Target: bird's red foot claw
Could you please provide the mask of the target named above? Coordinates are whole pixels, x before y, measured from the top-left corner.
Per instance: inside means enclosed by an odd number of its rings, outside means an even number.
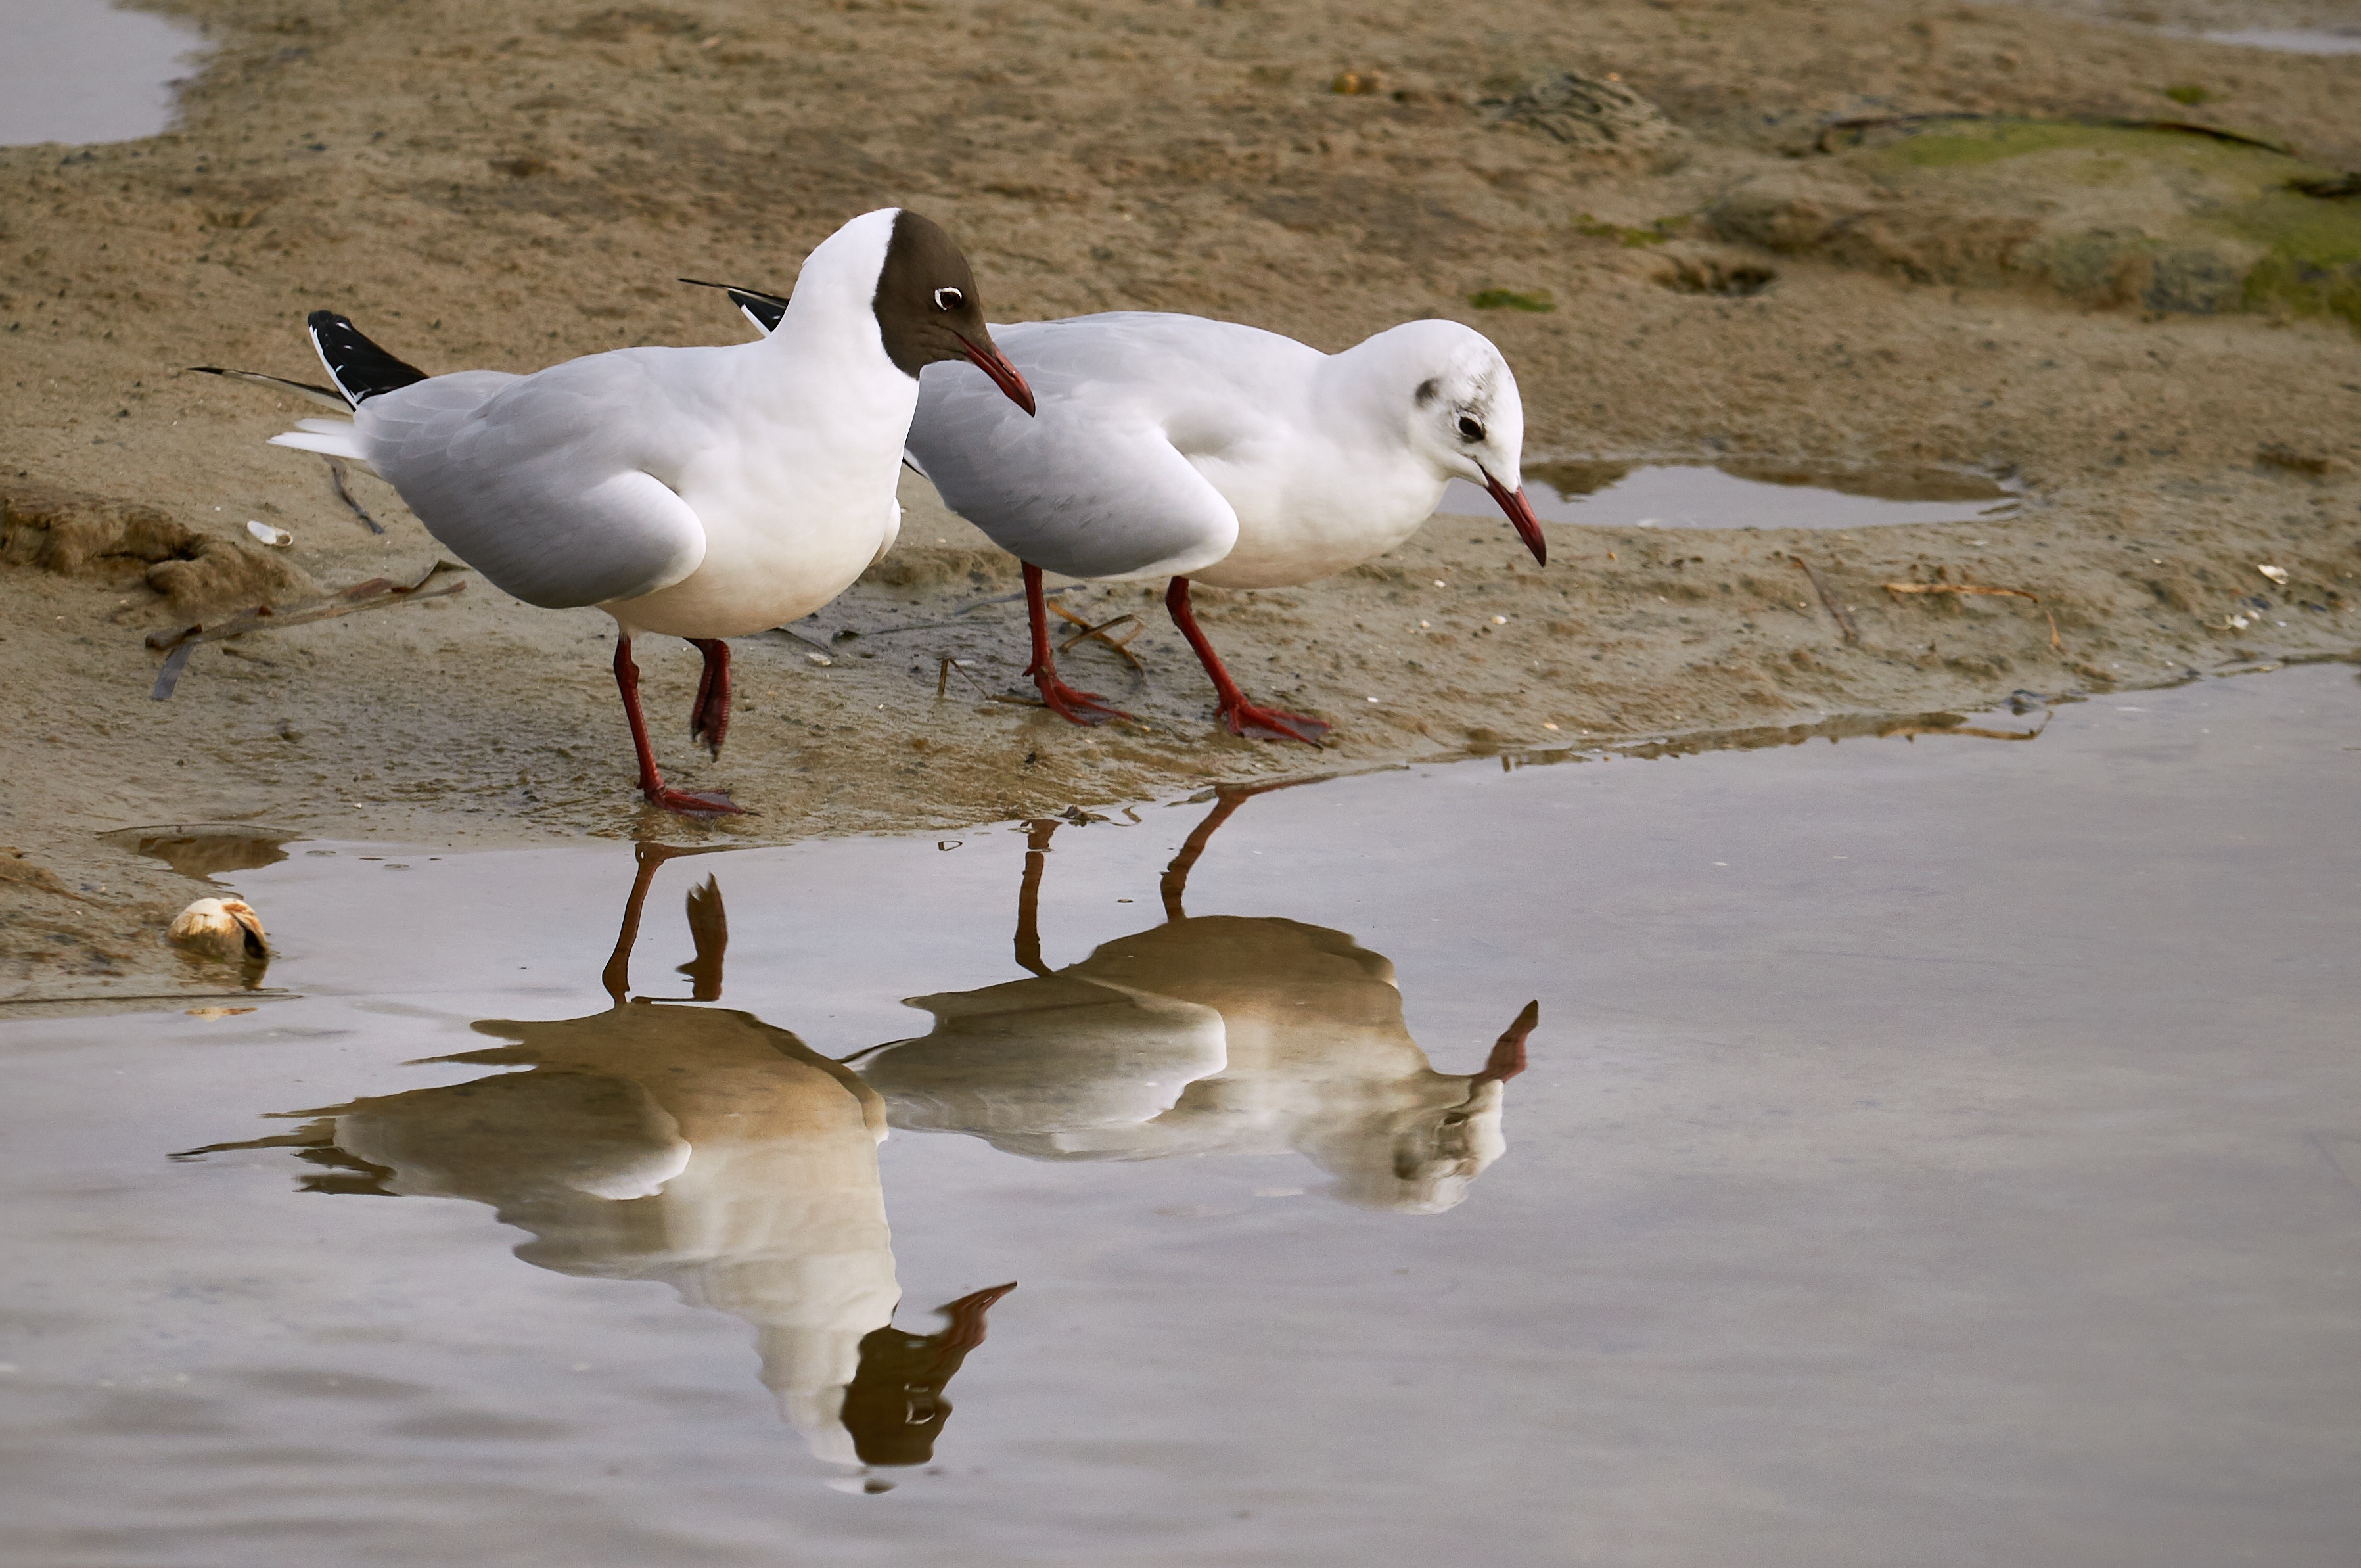
[[[1320,739],[1333,727],[1325,721],[1280,710],[1262,707],[1244,701],[1222,707],[1219,714],[1234,735],[1276,739],[1290,739],[1318,748],[1321,744]]]
[[[737,806],[726,792],[692,792],[662,785],[643,793],[648,802],[660,808],[687,816],[704,817],[745,814],[746,808]]]
[[[1035,681],[1046,707],[1074,724],[1094,727],[1116,718],[1130,719],[1133,716],[1112,706],[1097,695],[1071,688],[1055,677],[1036,675]]]

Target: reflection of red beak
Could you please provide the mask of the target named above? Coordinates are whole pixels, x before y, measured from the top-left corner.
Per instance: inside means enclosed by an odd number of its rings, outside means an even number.
[[[1526,1005],[1506,1032],[1496,1041],[1482,1070],[1473,1078],[1472,1082],[1504,1081],[1521,1073],[1527,1065],[1526,1040],[1540,1020],[1537,998]]]
[[[1030,388],[1014,366],[995,349],[981,345],[955,333],[968,358],[989,377],[1006,396],[1031,417],[1037,413],[1036,402]]]
[[[1487,471],[1485,475],[1488,490],[1508,518],[1538,563],[1546,565],[1546,545],[1540,523],[1521,488],[1512,493]]]

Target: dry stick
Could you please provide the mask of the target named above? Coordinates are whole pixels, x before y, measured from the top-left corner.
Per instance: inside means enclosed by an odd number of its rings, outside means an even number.
[[[783,625],[773,629],[818,651],[831,663],[833,649],[828,644],[796,631],[788,626]]]
[[[364,525],[376,534],[383,535],[388,532],[363,509],[347,488],[346,466],[341,458],[324,455],[335,490],[338,498]]]
[[[156,701],[168,699],[196,645],[261,630],[303,624],[419,599],[439,598],[465,590],[465,581],[428,593],[420,591],[438,574],[466,570],[439,560],[414,583],[403,585],[388,578],[374,578],[348,587],[325,600],[282,612],[264,604],[217,624],[195,623],[171,632],[152,632],[146,640],[148,647],[169,652],[150,695]]]
[[[2054,651],[2063,651],[2054,615],[2035,593],[2026,590],[2004,587],[1971,585],[1887,583],[1882,585],[1887,592],[1897,594],[1940,594],[2015,597],[2024,598],[2043,609],[2050,629],[2050,645]]]
[[[965,663],[954,655],[945,654],[939,656],[939,670],[938,698],[941,700],[947,694],[948,674],[955,671],[980,691],[986,691],[981,682],[967,670]],[[992,695],[986,692],[987,698]]]
[[[2248,146],[2291,156],[2294,149],[2284,144],[2186,120],[2091,115],[2069,115],[2056,120],[2033,120],[2038,124],[2059,124],[2192,135],[2235,145]],[[1864,132],[1871,129],[1950,121],[2024,121],[2031,116],[1978,113],[1934,112],[1925,113],[1833,118],[1824,123],[1815,140],[1814,150],[1823,154],[1832,151],[1828,144],[1832,132]]]
[[[1858,629],[1848,610],[1839,604],[1831,590],[1815,568],[1800,555],[1790,554],[1790,559],[1806,573],[1823,604],[1835,619],[1841,629],[1844,641],[1857,644],[1859,641]]]
[[[1883,732],[1887,736],[1900,736],[1906,739],[1921,735],[1949,735],[2023,741],[2037,739],[2046,728],[2046,719],[2042,727],[2022,731],[1963,726],[1941,727],[1908,727]]]
[[[1095,639],[1111,647],[1144,674],[1144,665],[1126,645],[1145,626],[1137,614],[1126,613],[1096,625],[1051,600],[1048,607],[1066,620],[1083,628],[1061,643],[1058,652],[1064,654],[1084,640]],[[1106,635],[1108,630],[1127,620],[1133,622],[1133,630],[1120,641]]]
[[[1027,595],[1021,590],[1016,593],[992,597],[973,601],[952,611],[953,616],[964,616],[972,610],[993,605],[1013,602],[1023,599]],[[1045,598],[1073,592],[1089,585],[1077,583],[1046,590]]]

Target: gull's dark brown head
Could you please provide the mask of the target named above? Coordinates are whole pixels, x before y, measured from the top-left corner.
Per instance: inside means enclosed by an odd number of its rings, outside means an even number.
[[[998,350],[989,334],[971,266],[947,231],[907,208],[897,211],[873,303],[886,353],[895,366],[915,378],[928,364],[961,360],[973,363],[1029,415],[1036,411],[1033,396],[1024,378]]]

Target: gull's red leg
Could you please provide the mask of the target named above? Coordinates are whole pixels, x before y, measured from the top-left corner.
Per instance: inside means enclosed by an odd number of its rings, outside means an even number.
[[[616,681],[625,709],[638,763],[640,786],[647,801],[663,808],[689,815],[741,814],[745,810],[730,801],[726,793],[697,793],[674,789],[664,783],[657,769],[639,699],[639,671],[631,657],[630,636],[619,633],[614,663]]]
[[[1170,582],[1165,602],[1170,616],[1202,662],[1218,694],[1217,713],[1234,734],[1291,739],[1318,748],[1320,737],[1332,728],[1325,720],[1252,705],[1228,672],[1196,621],[1190,598],[1188,578],[1175,576]]]
[[[1130,718],[1130,714],[1110,706],[1099,696],[1068,687],[1058,676],[1050,644],[1042,571],[1027,562],[1022,567],[1030,626],[1032,660],[1023,674],[1033,678],[1046,706],[1076,725],[1098,725],[1111,718]]]
[[[731,701],[730,656],[727,642],[719,639],[686,639],[703,654],[704,663],[697,692],[692,709],[690,730],[693,740],[705,740],[713,757],[718,758],[728,730]]]

